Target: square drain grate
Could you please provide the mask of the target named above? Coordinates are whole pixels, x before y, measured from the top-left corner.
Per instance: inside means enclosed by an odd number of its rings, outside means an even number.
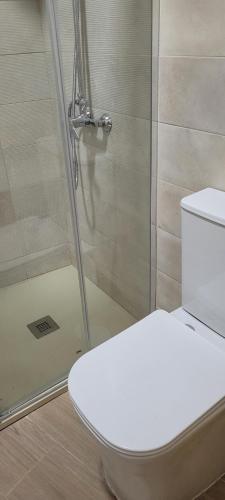
[[[49,316],[48,316],[41,318],[27,325],[28,329],[29,329],[36,339],[40,339],[48,334],[57,330],[60,328],[56,322]]]

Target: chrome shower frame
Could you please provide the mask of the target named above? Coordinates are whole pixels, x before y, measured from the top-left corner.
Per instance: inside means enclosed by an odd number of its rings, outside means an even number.
[[[59,35],[59,29],[57,15],[57,8],[54,0],[46,0],[48,10],[49,20],[54,66],[56,78],[56,84],[57,90],[61,130],[63,142],[65,160],[65,164],[70,204],[74,244],[76,255],[80,289],[83,315],[84,329],[84,333],[88,349],[90,346],[90,335],[85,284],[82,260],[81,251],[81,243],[79,229],[77,204],[76,195],[76,179],[74,173],[72,152],[69,141],[70,135],[70,131],[63,79],[63,75],[61,53],[61,49]]]

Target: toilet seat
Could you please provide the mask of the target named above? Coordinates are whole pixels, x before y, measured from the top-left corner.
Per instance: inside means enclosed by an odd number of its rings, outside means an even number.
[[[163,311],[157,311],[86,354],[77,361],[71,370],[68,383],[70,395],[76,410],[80,417],[99,440],[120,453],[132,456],[144,457],[163,452],[170,447],[217,411],[219,412],[225,401],[225,353],[211,344],[184,325],[173,316]]]

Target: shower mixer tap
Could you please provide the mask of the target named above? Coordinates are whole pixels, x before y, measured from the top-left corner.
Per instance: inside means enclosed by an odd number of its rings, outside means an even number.
[[[85,113],[79,115],[79,116],[70,119],[71,126],[74,130],[78,129],[82,127],[101,127],[106,135],[109,135],[111,131],[112,127],[112,121],[111,117],[107,114],[106,113],[102,115],[99,119],[95,119],[95,118],[91,116],[90,112]]]
[[[77,138],[77,129],[84,127],[101,127],[106,135],[110,134],[112,127],[112,120],[110,116],[105,112],[98,120],[92,116],[88,102],[86,98],[80,96],[76,96],[75,103],[79,108],[80,114],[77,116],[72,116],[72,110],[73,106],[71,102],[69,106],[68,113],[69,121],[71,130],[74,132]]]

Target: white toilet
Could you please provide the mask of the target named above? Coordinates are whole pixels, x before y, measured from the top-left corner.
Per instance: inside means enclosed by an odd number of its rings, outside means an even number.
[[[160,310],[153,313],[141,321],[86,354],[75,363],[69,375],[69,391],[74,407],[84,424],[96,438],[99,444],[105,480],[117,499],[122,500],[192,500],[225,473],[225,193],[210,188],[182,199],[182,277],[183,307],[170,314]]]

